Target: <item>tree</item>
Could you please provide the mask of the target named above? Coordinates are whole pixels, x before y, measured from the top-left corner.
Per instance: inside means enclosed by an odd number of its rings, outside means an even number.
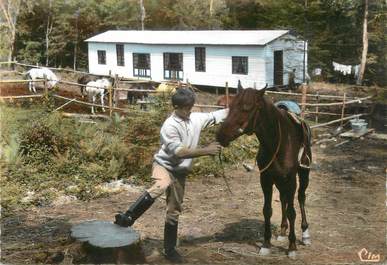
[[[46,66],[48,66],[49,62],[49,38],[53,28],[52,8],[52,0],[47,0],[49,1],[48,4],[49,4],[48,13],[47,19],[45,36],[46,46]]]
[[[368,32],[367,28],[368,20],[368,0],[364,0],[364,9],[363,28],[363,46],[361,60],[360,68],[358,76],[357,83],[359,85],[361,85],[363,80],[366,64],[367,60],[368,44]]]
[[[3,15],[1,19],[3,25],[3,23],[4,23],[6,30],[6,36],[7,36],[5,40],[7,44],[8,52],[8,61],[12,61],[14,56],[15,45],[16,33],[16,25],[19,13],[20,12],[21,0],[1,0],[0,3],[0,7]]]
[[[144,4],[144,1],[143,0],[139,0],[140,8],[140,14],[141,26],[141,30],[144,30],[144,22],[146,15]]]

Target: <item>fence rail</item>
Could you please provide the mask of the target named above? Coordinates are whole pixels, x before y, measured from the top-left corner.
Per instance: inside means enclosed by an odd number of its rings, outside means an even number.
[[[336,119],[331,121],[318,124],[311,126],[312,129],[337,123],[343,123],[343,121],[366,115],[369,115],[367,113],[348,116],[345,117],[345,109],[347,105],[361,103],[372,98],[372,96],[369,96],[360,98],[348,97],[344,92],[344,96],[332,95],[310,94],[306,93],[306,86],[303,86],[302,93],[271,91],[265,92],[270,95],[276,95],[296,97],[301,99],[300,105],[302,110],[301,116],[310,115],[315,115],[315,122],[318,123],[319,115],[336,116],[341,116],[340,119]],[[88,106],[103,107],[110,110],[110,116],[112,115],[112,111],[119,111],[127,113],[134,112],[143,112],[138,110],[126,108],[120,108],[112,106],[112,93],[109,93],[109,105],[105,106],[81,101],[74,98],[69,98],[58,95],[52,95],[56,98],[66,100],[66,103],[57,108],[56,111],[71,103],[81,104]],[[125,84],[140,83],[155,83],[155,81],[138,79],[128,80],[118,80],[117,75],[115,76],[116,82],[115,86],[109,88],[109,92],[116,91],[128,91],[133,92],[156,93],[162,94],[162,92],[146,89],[136,89],[117,87],[119,83]],[[40,97],[48,97],[48,89],[46,80],[42,79],[34,82],[44,82],[44,94],[13,96],[0,96],[0,99],[16,99]],[[320,111],[319,107],[330,107],[333,106],[341,106],[341,110],[340,113],[333,113],[325,111]],[[205,108],[221,109],[223,106],[196,104],[194,106],[200,109]],[[68,69],[60,68],[46,67],[53,70],[73,72],[75,73],[90,74],[90,73]],[[19,80],[0,80],[0,83],[26,83],[33,80]],[[64,80],[59,80],[58,83],[79,86],[87,86],[79,83]],[[40,67],[37,66],[15,62],[0,62],[0,64],[12,64],[29,67]],[[225,92],[227,99],[226,107],[228,107],[230,101],[229,96],[228,81],[225,84]],[[334,100],[337,102],[320,102],[323,100]],[[308,98],[315,101],[314,103],[307,103]],[[177,82],[175,85],[181,87],[182,83]],[[314,109],[314,111],[305,109],[308,107]]]
[[[28,98],[42,97],[45,95],[43,94],[36,94],[32,95],[26,95],[10,96],[0,96],[0,99],[13,99]]]

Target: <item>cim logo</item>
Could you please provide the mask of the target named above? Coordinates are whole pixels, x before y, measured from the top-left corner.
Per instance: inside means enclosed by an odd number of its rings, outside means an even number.
[[[381,254],[375,254],[371,252],[369,252],[365,247],[358,252],[358,255],[360,259],[360,261],[365,262],[379,262],[381,260],[380,255]]]

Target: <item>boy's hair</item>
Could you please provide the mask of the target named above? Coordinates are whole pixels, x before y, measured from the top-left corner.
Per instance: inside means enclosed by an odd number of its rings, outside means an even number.
[[[194,92],[189,89],[188,89],[181,88],[176,90],[172,97],[172,104],[174,108],[181,107],[190,106],[194,104],[195,102],[195,96]]]

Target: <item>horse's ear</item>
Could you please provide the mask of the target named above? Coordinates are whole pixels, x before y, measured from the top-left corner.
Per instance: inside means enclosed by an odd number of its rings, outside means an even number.
[[[267,85],[263,88],[259,90],[258,89],[258,94],[260,97],[264,96],[265,93],[268,86],[267,82],[266,84]]]

